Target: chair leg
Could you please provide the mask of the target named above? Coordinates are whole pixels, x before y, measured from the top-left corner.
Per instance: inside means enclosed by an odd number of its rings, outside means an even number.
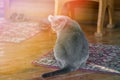
[[[61,1],[63,0],[55,0],[55,10],[54,15],[61,15],[63,6],[64,6],[64,2]]]
[[[107,28],[112,28],[116,25],[113,24],[113,15],[114,9],[113,4],[114,6],[113,0],[110,0],[109,5],[108,3],[108,8],[109,20],[109,25],[108,23]]]
[[[95,34],[96,37],[102,37],[103,33],[103,25],[105,13],[107,6],[107,0],[100,0],[99,5],[98,17],[97,28],[97,32]]]

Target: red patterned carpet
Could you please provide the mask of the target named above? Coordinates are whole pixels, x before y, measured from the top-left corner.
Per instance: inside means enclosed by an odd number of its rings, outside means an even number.
[[[88,70],[97,72],[101,72],[106,73],[106,72],[108,73],[112,73],[120,75],[120,46],[105,45],[99,44],[89,44],[89,54],[90,54],[89,58],[87,62],[87,64],[85,68],[81,68],[84,70]],[[57,67],[58,69],[56,61],[54,58],[53,53],[52,55],[50,50],[48,53],[45,53],[47,54],[37,59],[32,62],[34,64],[32,65],[42,66],[46,66],[51,68],[55,68]]]

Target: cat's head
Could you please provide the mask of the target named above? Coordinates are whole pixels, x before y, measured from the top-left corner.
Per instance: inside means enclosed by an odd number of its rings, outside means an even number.
[[[48,20],[51,24],[51,28],[56,32],[57,32],[63,29],[67,21],[67,18],[64,16],[55,16],[49,15],[48,18]]]

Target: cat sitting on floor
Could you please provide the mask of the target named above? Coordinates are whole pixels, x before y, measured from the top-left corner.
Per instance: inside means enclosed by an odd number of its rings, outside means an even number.
[[[84,67],[89,56],[88,51],[88,43],[84,34],[81,28],[80,29],[80,25],[75,21],[66,16],[54,16],[50,15],[48,18],[48,19],[51,24],[51,28],[56,32],[57,36],[57,38],[55,46],[53,50],[54,53],[53,53],[56,60],[60,69],[52,72],[44,73],[42,76],[43,78],[52,77],[52,76],[64,74],[69,72],[74,71],[82,67]]]

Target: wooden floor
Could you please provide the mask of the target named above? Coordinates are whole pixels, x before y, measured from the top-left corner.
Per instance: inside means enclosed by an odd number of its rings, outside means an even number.
[[[42,73],[54,70],[56,70],[51,68],[33,66],[31,63],[33,60],[43,55],[48,51],[53,48],[55,41],[56,37],[55,33],[54,33],[50,30],[45,30],[47,31],[42,31],[38,34],[29,39],[26,40],[20,43],[10,43],[0,42],[0,51],[4,54],[0,56],[0,80],[44,80],[40,77]],[[96,30],[96,25],[88,25],[82,24],[81,26],[85,32],[85,36],[86,35],[89,42],[90,43],[100,43],[114,45],[120,45],[120,26],[119,26],[116,28],[111,30],[105,28],[105,33],[103,38],[96,38],[94,37],[94,33]],[[45,80],[119,80],[120,80],[120,76],[116,75],[108,74],[104,74],[92,72],[76,71],[75,72],[71,72],[71,73],[60,76],[52,77]]]

